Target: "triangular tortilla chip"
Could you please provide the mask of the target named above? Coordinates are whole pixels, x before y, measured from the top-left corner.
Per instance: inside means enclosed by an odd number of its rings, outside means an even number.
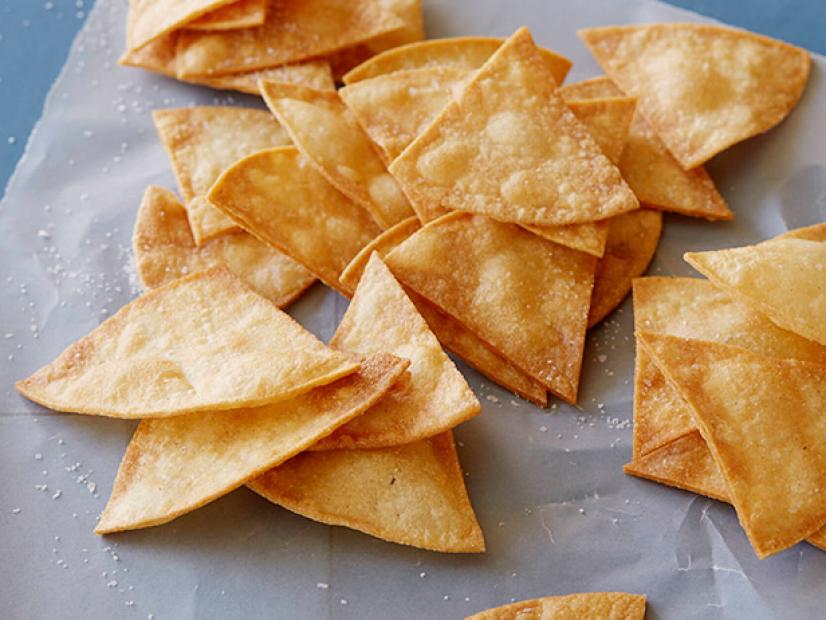
[[[387,352],[411,361],[410,382],[406,392],[389,395],[363,415],[343,426],[312,449],[371,448],[399,445],[435,436],[479,414],[480,405],[464,378],[447,355],[419,312],[379,257],[375,253],[369,261],[355,294],[330,343],[332,348],[364,355]]]
[[[185,24],[229,4],[237,0],[178,0],[172,3],[162,0],[129,0],[129,12],[127,20],[127,49],[136,50],[156,39],[179,28]]]
[[[643,333],[639,337],[670,382],[691,406],[692,414],[720,469],[741,523],[758,557],[763,558],[788,548],[826,525],[826,496],[822,493],[826,480],[826,420],[822,413],[826,397],[826,366],[803,361],[765,357],[737,347],[697,340],[688,340],[671,336]]]
[[[684,259],[715,284],[761,312],[777,325],[826,346],[826,243],[786,237],[768,241],[756,245],[708,252],[686,253]]]
[[[527,30],[522,28],[497,50],[466,86],[459,97],[450,102],[433,122],[390,166],[421,219],[426,221],[450,208],[493,216],[499,220],[531,225],[556,225],[582,223],[602,219],[638,208],[638,202],[618,171],[602,153],[588,131],[555,93],[555,81],[543,62]]]
[[[265,111],[236,107],[193,107],[189,108],[153,110],[153,119],[160,139],[170,159],[189,218],[196,244],[200,245],[210,239],[239,228],[230,219],[212,206],[206,198],[207,192],[221,173],[242,157],[266,148],[289,144],[289,137],[275,119]]]
[[[185,24],[185,28],[189,30],[212,31],[229,30],[259,26],[263,24],[265,20],[270,0],[234,0],[233,2]]]
[[[330,287],[345,292],[338,279],[344,268],[360,249],[381,232],[368,213],[330,185],[295,147],[282,147],[260,152],[242,159],[225,172],[216,182],[209,195],[210,202],[230,216],[251,234],[283,252],[305,267]]]
[[[123,66],[145,69],[173,78],[176,76],[176,52],[178,32],[172,32],[156,39],[137,50],[126,50],[123,55],[119,58],[118,63]]]
[[[428,224],[386,256],[386,262],[397,278],[463,324],[521,370],[567,401],[575,403],[596,259],[545,240],[515,226],[472,214],[452,213]]]
[[[408,289],[407,294],[440,343],[477,370],[497,383],[543,408],[547,405],[547,389],[515,367],[453,318],[445,314],[425,298]],[[358,283],[369,259],[374,252],[383,258],[421,227],[415,216],[384,232],[368,244],[355,256],[342,273],[340,281],[348,291],[353,291]]]
[[[21,393],[37,403],[61,411],[129,418],[162,417],[207,410],[222,410],[263,405],[294,397],[354,372],[360,366],[344,354],[329,349],[268,300],[257,295],[223,265],[183,278],[145,294],[127,305],[85,337],[66,349],[56,360],[16,386]]]
[[[150,289],[166,284],[180,277],[224,263],[258,293],[282,308],[290,304],[315,282],[315,277],[303,267],[282,253],[245,232],[224,235],[199,247],[195,246],[185,210],[171,191],[151,185],[145,193],[138,212],[133,237],[133,246],[138,275],[145,288]]]
[[[419,229],[421,225],[417,218],[413,216],[384,231],[360,250],[341,273],[339,280],[343,288],[352,294],[355,290],[374,251],[382,258]]]
[[[322,523],[345,526],[388,541],[436,551],[456,553],[484,552],[485,543],[467,494],[451,432],[447,432],[434,438],[402,446],[369,450],[338,450],[303,453],[248,483],[249,488],[271,501],[291,511]]]
[[[399,71],[432,67],[446,67],[464,70],[475,70],[482,66],[488,59],[503,43],[505,39],[488,37],[454,37],[456,38],[434,39],[395,47],[375,56],[352,70],[343,77],[343,82],[348,85],[366,79]],[[539,52],[554,80],[558,85],[563,82],[572,64],[568,59],[544,48],[539,48]]]
[[[631,290],[633,280],[643,274],[652,260],[659,242],[662,226],[662,214],[648,209],[639,209],[607,220],[607,239],[604,254],[597,263],[595,278],[588,320],[588,328],[592,327],[601,321],[620,305]]]
[[[467,620],[644,620],[646,604],[646,596],[619,592],[598,592],[596,593],[579,593],[560,596],[554,596],[513,603],[467,616]]]
[[[800,239],[812,241],[826,241],[826,223],[820,223],[806,227],[794,229],[780,235],[775,239]]]
[[[618,165],[623,177],[641,202],[652,208],[713,220],[731,220],[733,215],[702,165],[686,172],[672,155],[640,112],[636,110],[629,128],[623,151]],[[606,75],[564,86],[558,92],[570,106],[577,101],[622,96],[623,92]]]
[[[352,115],[336,95],[291,85],[280,85],[263,81],[259,86],[263,96],[271,110],[288,131],[293,141],[331,184],[353,201],[367,209],[382,228],[387,228],[414,214],[398,183],[388,172],[366,135]]]
[[[826,348],[776,326],[764,316],[704,280],[693,278],[674,278],[651,277],[634,280],[634,315],[636,332],[645,331],[735,345],[768,356],[803,360],[826,365]],[[648,357],[645,351],[638,348],[637,359],[634,419],[634,455],[635,459],[697,428],[684,400],[667,385],[659,369]]]
[[[114,483],[112,494],[95,530],[99,534],[142,528],[166,523],[242,486],[245,482],[286,461],[379,402],[404,372],[409,363],[385,353],[364,360],[358,372],[289,400],[261,407],[216,412],[206,411],[165,419],[142,420],[128,445]]]
[[[578,31],[580,36],[608,76],[627,94],[637,97],[640,111],[685,170],[692,169],[734,144],[765,131],[779,123],[797,103],[807,82],[811,63],[809,54],[804,50],[764,36],[720,26],[683,23],[617,27],[591,28]]]
[[[402,20],[373,0],[351,0],[345,3],[334,0],[273,0],[264,25],[253,28],[214,33],[190,31],[183,31],[178,40],[178,74],[182,77],[229,74],[276,66],[327,55],[406,26]]]

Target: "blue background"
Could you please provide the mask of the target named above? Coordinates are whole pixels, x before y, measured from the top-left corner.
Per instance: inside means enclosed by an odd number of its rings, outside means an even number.
[[[95,0],[0,0],[0,187],[4,187],[23,151],[33,125],[40,116],[46,94],[65,61],[71,43]],[[826,55],[826,0],[670,0],[670,4],[695,11],[734,25],[782,39]]]

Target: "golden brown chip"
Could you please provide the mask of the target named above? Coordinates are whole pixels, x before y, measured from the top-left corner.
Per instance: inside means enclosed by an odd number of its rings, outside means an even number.
[[[170,159],[189,218],[196,244],[200,245],[210,239],[239,228],[229,218],[210,204],[206,197],[207,192],[222,172],[242,157],[269,147],[289,144],[289,137],[275,119],[265,111],[236,107],[194,107],[153,110],[153,119],[159,136]]]
[[[404,24],[401,28],[373,38],[363,43],[370,51],[372,55],[393,48],[420,41],[425,38],[421,0],[381,0],[382,6],[396,15]]]
[[[130,0],[127,22],[127,49],[136,50],[156,39],[206,14],[230,4],[237,0],[178,0],[172,3],[161,0]]]
[[[245,28],[262,25],[265,20],[269,3],[269,0],[234,0],[233,2],[185,24],[185,28],[192,30],[211,31],[230,30],[240,28]]]
[[[178,40],[178,75],[182,77],[229,74],[276,66],[326,55],[402,28],[406,25],[393,13],[372,0],[351,0],[345,3],[334,0],[272,0],[265,23],[260,27],[213,33],[207,32],[183,31]]]
[[[475,70],[482,66],[488,59],[503,43],[505,39],[485,37],[457,37],[455,38],[435,39],[393,48],[377,55],[354,69],[343,77],[344,83],[349,85],[362,80],[399,71],[432,67],[447,67],[465,70]],[[557,84],[562,84],[572,63],[566,58],[540,47],[539,52]]]
[[[237,162],[220,177],[209,193],[209,200],[251,234],[283,252],[305,267],[330,287],[346,293],[338,280],[342,271],[359,250],[381,232],[368,213],[330,185],[295,147],[282,147],[256,153]]]
[[[636,109],[630,126],[619,163],[619,168],[623,177],[641,202],[652,208],[713,220],[731,220],[733,215],[702,165],[686,172],[672,155],[640,112]],[[561,87],[558,91],[570,106],[577,101],[597,98],[622,96],[622,92],[606,75]]]
[[[404,291],[378,256],[374,253],[369,261],[351,302],[330,343],[333,348],[362,355],[371,355],[388,352],[410,361],[410,381],[406,392],[389,395],[363,415],[345,425],[317,445],[313,449],[370,448],[400,445],[435,436],[452,428],[478,414],[480,405],[464,378],[442,349],[437,339]]]
[[[704,280],[693,278],[674,278],[650,277],[634,280],[634,315],[636,332],[645,331],[736,345],[767,356],[804,360],[826,365],[826,348],[776,326],[764,316]],[[696,428],[689,409],[680,396],[667,385],[659,369],[648,358],[644,350],[638,349],[635,398],[634,459],[639,457],[687,433]]]
[[[791,230],[783,234],[779,235],[776,239],[800,239],[812,241],[826,241],[826,223],[821,223],[810,226]]]
[[[402,282],[459,321],[513,364],[567,401],[575,403],[596,259],[545,240],[515,226],[472,214],[452,213],[428,224],[386,256],[386,261],[391,270]]]
[[[588,327],[592,327],[601,321],[620,305],[631,290],[633,280],[644,273],[652,259],[658,245],[662,227],[662,213],[646,209],[639,209],[607,220],[608,232],[604,255],[597,263],[596,273],[589,314]]]
[[[388,541],[436,551],[456,553],[484,552],[484,539],[468,497],[452,436],[449,431],[434,438],[402,446],[369,450],[337,450],[303,453],[248,483],[250,488],[270,501],[291,511],[323,523],[348,527]]]
[[[809,54],[804,50],[764,36],[720,26],[683,23],[583,29],[578,33],[606,73],[625,93],[637,97],[640,111],[685,170],[692,169],[734,144],[765,131],[779,123],[798,102],[807,81],[811,63]]]
[[[222,410],[263,405],[293,397],[357,371],[359,365],[343,354],[328,348],[269,301],[257,295],[223,265],[183,278],[149,292],[127,305],[85,337],[67,348],[56,360],[17,384],[18,390],[36,403],[61,411],[129,418],[164,417],[206,410]]]
[[[826,366],[798,360],[769,358],[738,347],[644,332],[638,336],[669,381],[689,404],[694,418],[720,469],[741,523],[758,557],[763,558],[793,545],[826,525],[826,496],[821,491],[826,483],[826,418],[822,415],[826,396]]]
[[[339,280],[343,288],[351,294],[355,291],[369,260],[374,252],[383,257],[409,237],[422,226],[417,218],[413,216],[388,229],[372,240],[360,250],[341,273]]]
[[[139,68],[159,73],[168,77],[176,77],[176,53],[178,32],[171,32],[156,39],[136,50],[126,50],[123,55],[119,58],[118,63],[123,66]]]
[[[414,214],[398,183],[388,172],[366,135],[352,115],[334,93],[320,92],[292,85],[280,85],[264,81],[259,86],[268,106],[288,131],[293,141],[332,185],[355,202],[367,209],[382,228],[387,228]]]
[[[224,235],[199,247],[195,246],[185,210],[171,191],[151,185],[145,193],[138,212],[133,237],[133,246],[138,275],[145,288],[150,289],[166,284],[180,277],[224,263],[258,293],[282,308],[290,304],[315,282],[315,277],[303,267],[279,251],[267,245],[245,232]]]
[[[596,593],[579,593],[560,596],[554,596],[518,602],[491,609],[469,616],[465,620],[644,620],[646,604],[646,596],[619,592],[598,592]]]
[[[527,30],[521,29],[495,52],[464,89],[390,166],[421,219],[426,222],[449,208],[489,215],[500,220],[532,225],[558,225],[591,222],[638,208],[637,200],[622,179],[619,172],[602,153],[588,131],[555,93],[555,81],[542,60]]]
[[[172,418],[142,420],[128,445],[114,483],[112,494],[96,528],[96,533],[103,534],[152,526],[168,522],[230,492],[247,481],[288,460],[337,428],[360,415],[383,397],[404,372],[409,363],[386,353],[365,359],[358,372],[289,400],[255,408],[247,408],[230,411],[203,411]]]
[[[719,287],[764,314],[778,326],[826,346],[826,242],[785,237],[750,246],[707,252],[686,253],[684,259]]]

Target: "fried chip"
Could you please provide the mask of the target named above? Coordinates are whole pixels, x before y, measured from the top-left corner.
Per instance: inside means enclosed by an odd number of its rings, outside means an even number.
[[[459,97],[449,102],[432,124],[409,145],[390,167],[422,220],[426,222],[449,208],[489,215],[499,220],[531,225],[557,225],[583,223],[605,218],[638,208],[638,202],[618,171],[602,153],[590,134],[555,92],[555,81],[542,60],[527,29],[520,29],[498,49],[465,87]]]
[[[370,51],[372,55],[393,48],[423,40],[425,36],[424,30],[422,4],[420,0],[380,0],[380,4],[399,18],[403,24],[401,28],[375,37],[363,43]]]
[[[290,304],[315,282],[315,277],[303,267],[279,251],[263,243],[245,232],[224,235],[206,243],[199,248],[195,246],[185,210],[171,191],[151,185],[145,193],[138,212],[133,237],[133,246],[138,275],[145,288],[150,289],[159,287],[185,275],[223,264],[240,277],[256,292],[282,308]]]
[[[353,298],[330,343],[333,348],[362,355],[371,355],[388,352],[410,361],[410,383],[406,392],[389,395],[363,415],[345,425],[312,448],[321,450],[385,447],[410,443],[440,434],[477,415],[481,406],[462,375],[442,349],[439,342],[402,288],[378,256],[373,253]]]
[[[185,28],[191,30],[211,31],[230,30],[240,28],[245,28],[262,25],[266,18],[269,0],[234,0],[232,3],[206,14],[195,20],[186,23]]]
[[[643,274],[652,260],[659,242],[662,226],[662,214],[648,209],[639,209],[607,220],[608,233],[604,254],[597,263],[588,321],[588,328],[592,327],[601,321],[620,305],[631,290],[633,280]]]
[[[171,32],[152,41],[139,49],[126,50],[118,61],[119,65],[149,70],[172,78],[176,77],[176,52],[178,32]]]
[[[245,482],[286,461],[379,402],[404,372],[409,363],[386,353],[365,359],[358,372],[289,400],[260,407],[223,411],[204,411],[172,418],[142,420],[128,445],[114,483],[113,491],[95,531],[99,534],[142,528],[166,523],[242,486]]]
[[[780,235],[775,239],[800,239],[812,241],[826,241],[826,223],[820,223],[806,227],[794,229]]]
[[[373,0],[351,0],[347,2],[332,0],[272,0],[265,23],[259,27],[215,33],[190,31],[183,31],[178,40],[178,76],[185,78],[194,76],[230,74],[276,66],[323,56],[397,30],[406,26],[402,20]]]
[[[640,112],[635,110],[618,165],[623,177],[641,202],[652,208],[713,220],[731,220],[733,215],[702,165],[686,172],[672,155]],[[582,100],[622,96],[622,92],[606,75],[561,87],[558,92],[569,105]]]
[[[702,164],[731,145],[768,130],[783,120],[800,98],[808,78],[811,62],[809,54],[804,50],[764,36],[720,26],[683,23],[591,28],[578,31],[580,36],[605,72],[625,93],[637,97],[640,111],[685,170]]]
[[[767,241],[756,245],[715,251],[686,253],[684,259],[716,285],[764,314],[778,326],[826,346],[826,279],[826,243],[786,237]]]
[[[826,366],[798,360],[770,358],[733,346],[648,333],[638,336],[671,383],[690,405],[692,414],[720,469],[741,523],[756,553],[762,559],[793,545],[826,525],[826,496],[821,492],[826,482],[826,418],[822,414],[826,395]]]
[[[232,3],[237,0],[178,0],[173,3],[166,2],[162,0],[129,0],[129,11],[127,21],[127,49],[136,50],[156,39],[179,28],[189,22]]]
[[[322,523],[348,527],[388,541],[440,552],[461,553],[484,552],[485,542],[468,497],[452,434],[448,431],[434,438],[402,446],[369,450],[337,450],[303,453],[248,483],[249,488],[272,502],[301,515]]]
[[[366,135],[352,115],[334,93],[321,92],[292,85],[280,85],[262,81],[259,86],[267,105],[288,131],[293,141],[331,184],[353,201],[367,209],[382,228],[388,228],[414,214],[398,183],[388,172]]]
[[[518,602],[491,609],[469,616],[465,620],[644,620],[646,604],[646,596],[619,592],[598,592],[596,593],[578,593],[560,596],[553,596]]]
[[[413,216],[384,231],[361,249],[340,274],[339,280],[343,288],[352,294],[355,290],[373,253],[377,253],[379,257],[383,257],[400,244],[419,229],[421,225],[417,218]]]
[[[454,37],[456,38],[434,39],[392,48],[375,56],[352,70],[343,77],[343,82],[348,85],[366,79],[398,71],[436,67],[446,67],[468,71],[480,68],[502,44],[505,39],[486,37]],[[544,48],[539,48],[540,55],[557,84],[562,84],[572,64],[568,59]]]
[[[776,326],[764,316],[704,280],[693,278],[648,277],[634,280],[634,316],[636,333],[644,331],[735,345],[766,356],[797,359],[826,365],[826,348]],[[634,417],[634,455],[635,459],[694,430],[696,426],[687,405],[680,396],[667,385],[661,372],[644,351],[638,348],[637,359]]]
[[[160,139],[170,159],[189,218],[196,244],[200,246],[208,240],[238,228],[230,219],[210,204],[206,197],[208,190],[223,171],[242,157],[269,147],[289,144],[287,133],[267,111],[233,107],[192,107],[188,108],[153,110],[153,119]]]
[[[460,322],[518,368],[568,402],[575,403],[596,259],[545,240],[515,226],[472,214],[452,213],[428,224],[387,255],[386,262],[398,279]]]
[[[222,410],[263,405],[290,398],[353,373],[360,366],[345,355],[328,348],[269,301],[257,295],[223,265],[178,280],[154,290],[128,304],[85,337],[70,346],[56,360],[17,384],[17,389],[30,400],[59,411],[128,418],[163,417],[207,410]]]
[[[329,286],[346,294],[338,280],[342,271],[359,250],[381,232],[368,213],[339,192],[322,177],[304,156],[295,147],[281,147],[256,153],[241,160],[226,171],[216,182],[208,196],[210,202],[227,214],[252,235],[283,252],[305,267]]]

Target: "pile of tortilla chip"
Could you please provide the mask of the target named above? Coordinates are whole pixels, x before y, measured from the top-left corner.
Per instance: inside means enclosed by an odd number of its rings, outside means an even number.
[[[826,550],[826,362],[826,223],[796,230],[753,246],[686,254],[684,259],[709,279],[679,278],[641,278],[634,281],[634,306],[637,347],[635,387],[633,461],[624,467],[627,473],[731,503],[757,555],[762,559],[804,540]]]
[[[480,612],[466,618],[466,620],[636,620],[643,620],[646,608],[646,596],[619,592],[589,592],[557,596],[552,596],[517,602]]]
[[[307,85],[322,90],[334,90],[335,79],[354,66],[378,52],[397,46],[421,40],[424,36],[420,0],[221,0],[130,0],[127,24],[127,48],[119,62],[123,65],[145,69],[184,81],[222,89],[258,94],[257,81],[262,78]]]

